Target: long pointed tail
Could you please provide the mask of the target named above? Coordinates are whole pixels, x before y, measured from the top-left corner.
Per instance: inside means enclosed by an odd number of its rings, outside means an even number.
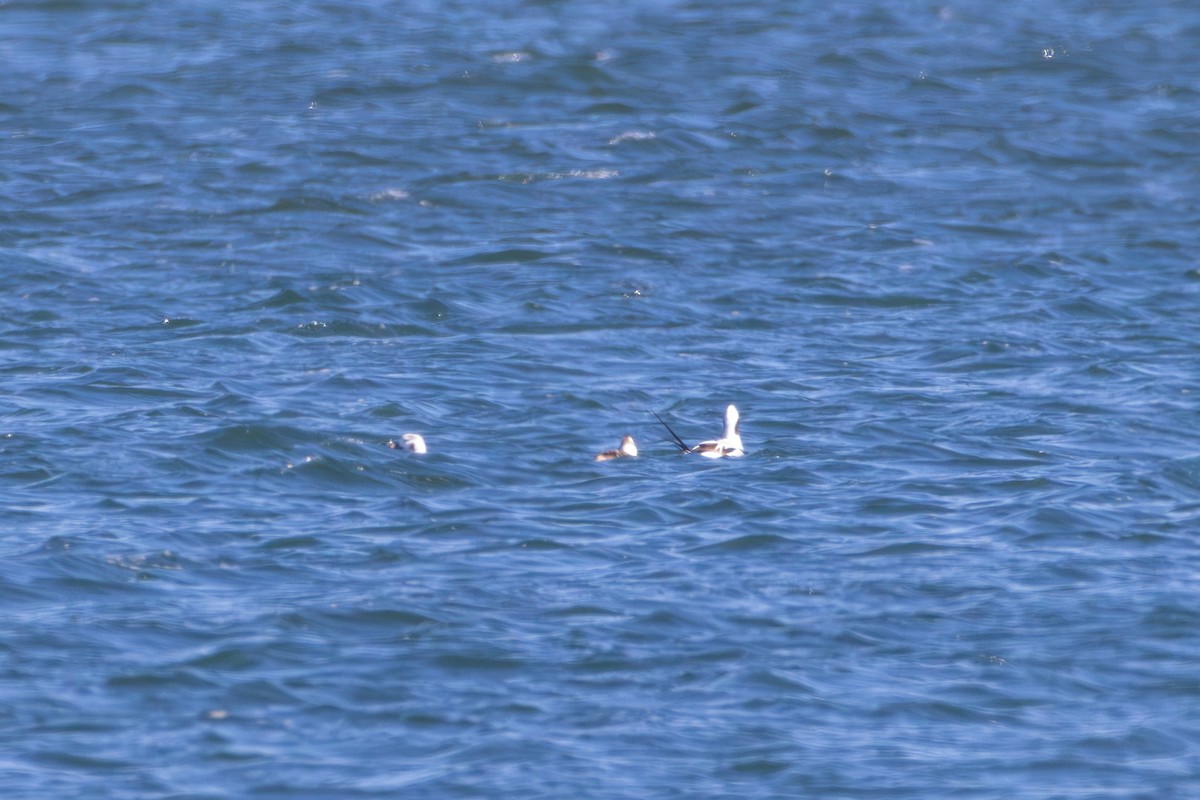
[[[674,441],[684,453],[690,452],[691,450],[686,444],[657,413],[652,410],[652,413],[658,420],[668,431]]]

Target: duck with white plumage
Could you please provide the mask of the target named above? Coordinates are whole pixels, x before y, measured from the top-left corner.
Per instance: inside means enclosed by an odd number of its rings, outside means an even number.
[[[388,440],[387,447],[394,449],[402,449],[415,454],[427,454],[427,449],[426,442],[420,434],[414,433],[406,433],[402,435],[400,444],[393,440]]]
[[[674,441],[684,453],[697,453],[706,458],[741,457],[745,455],[745,451],[739,430],[740,416],[737,407],[730,403],[725,410],[724,421],[724,429],[722,435],[719,439],[703,441],[692,447],[687,445],[656,412],[652,412],[668,431]]]

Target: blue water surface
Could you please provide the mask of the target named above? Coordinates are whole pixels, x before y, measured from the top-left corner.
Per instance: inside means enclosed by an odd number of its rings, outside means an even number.
[[[1200,795],[1200,126],[1200,6],[1186,2],[722,3],[700,0],[256,3],[12,0],[0,5],[0,504],[0,793],[6,798],[958,798],[1190,798]],[[745,459],[680,456],[652,411],[690,442],[718,435],[727,403],[741,409]],[[591,460],[629,433],[639,441],[639,459]],[[424,434],[426,457],[387,447],[405,431]]]

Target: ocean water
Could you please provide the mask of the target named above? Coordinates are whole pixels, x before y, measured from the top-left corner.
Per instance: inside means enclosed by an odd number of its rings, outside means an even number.
[[[1189,2],[722,3],[705,0],[262,3],[12,0],[0,4],[0,508],[0,795],[9,798],[1137,798],[1200,796],[1200,54],[1200,6]],[[747,457],[711,461],[675,452],[654,411],[690,442],[717,435],[726,404],[740,408]],[[424,458],[385,446],[405,432],[422,432],[431,450]],[[628,432],[642,457],[595,463]]]

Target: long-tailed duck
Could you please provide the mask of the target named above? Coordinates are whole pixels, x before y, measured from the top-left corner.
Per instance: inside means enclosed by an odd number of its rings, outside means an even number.
[[[605,451],[594,456],[596,461],[604,461],[622,457],[638,457],[638,450],[632,435],[623,435],[619,449]]]
[[[403,449],[416,454],[427,454],[427,447],[425,441],[420,434],[412,433],[404,433],[401,438],[401,443],[398,443],[394,440],[389,440],[387,444],[389,448],[396,449]]]
[[[699,443],[693,447],[689,447],[656,412],[652,412],[666,428],[683,453],[697,453],[706,458],[743,457],[745,453],[739,430],[739,413],[735,406],[730,404],[725,411],[724,424],[724,430],[721,439],[704,441]]]

